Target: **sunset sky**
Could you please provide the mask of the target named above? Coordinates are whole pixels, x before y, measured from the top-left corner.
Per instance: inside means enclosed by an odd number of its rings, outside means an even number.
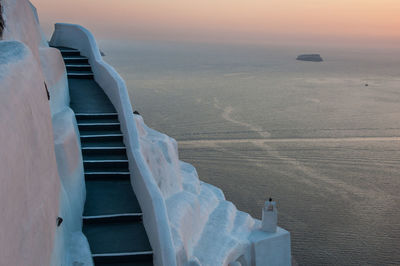
[[[55,22],[67,22],[81,24],[93,31],[98,38],[106,39],[171,40],[198,41],[257,42],[350,42],[354,43],[361,42],[383,43],[395,45],[400,45],[400,0],[252,0],[96,0],[32,0],[33,4],[37,7],[42,25],[49,36]]]

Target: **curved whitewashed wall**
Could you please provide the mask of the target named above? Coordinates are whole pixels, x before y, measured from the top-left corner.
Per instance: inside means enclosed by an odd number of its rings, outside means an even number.
[[[54,160],[42,165],[38,162],[36,167],[51,167],[56,169],[58,173],[57,179],[51,179],[50,176],[42,175],[42,180],[37,180],[36,186],[28,189],[36,190],[41,186],[58,186],[51,194],[44,191],[40,193],[54,204],[50,206],[45,206],[47,211],[55,212],[51,225],[46,228],[47,232],[38,231],[38,239],[42,233],[45,239],[49,233],[53,233],[53,241],[50,246],[40,245],[39,239],[32,249],[41,249],[44,255],[51,251],[51,258],[38,253],[34,255],[31,262],[16,264],[3,264],[0,256],[0,265],[71,265],[75,263],[82,265],[93,265],[87,240],[81,231],[82,225],[82,215],[85,198],[85,189],[82,158],[80,150],[79,135],[74,113],[69,107],[69,94],[66,70],[60,52],[56,49],[49,47],[40,27],[37,12],[33,5],[28,0],[15,0],[13,1],[2,1],[5,21],[5,29],[3,35],[3,40],[17,40],[25,44],[36,64],[34,67],[27,65],[17,70],[9,68],[13,76],[32,76],[35,82],[26,81],[27,90],[17,94],[21,101],[30,99],[32,93],[43,93],[46,102],[36,102],[37,106],[47,112],[51,122],[52,127],[43,129],[35,124],[35,120],[25,121],[25,125],[19,121],[21,128],[32,126],[35,132],[44,136],[51,134],[48,140],[53,152],[48,155],[42,155],[44,151],[39,148],[27,145],[25,149],[21,149],[26,158],[33,157],[41,158],[52,155]],[[18,92],[14,88],[19,86],[16,79],[8,84],[2,82],[1,87],[3,91],[12,94]],[[19,224],[9,224],[7,227],[0,226],[0,231],[4,231],[9,228],[22,230]],[[57,215],[65,219],[60,227],[55,227]],[[40,82],[40,92],[29,84]],[[10,110],[1,113],[13,116],[15,110]],[[50,101],[48,101],[45,86],[45,82],[50,94]],[[36,256],[41,256],[41,263],[35,263]],[[2,146],[7,140],[3,138],[0,142]],[[14,178],[21,178],[16,172]],[[0,246],[4,239],[0,237]],[[27,207],[34,203],[27,202]],[[31,178],[36,175],[33,170]],[[20,138],[17,132],[15,138]],[[0,183],[4,177],[0,176]],[[46,135],[41,131],[46,130]],[[42,262],[47,258],[47,263]],[[0,196],[8,197],[4,194]]]
[[[177,144],[175,140],[150,128],[145,125],[141,116],[132,114],[132,110],[125,83],[114,69],[102,60],[100,53],[93,35],[86,29],[78,25],[57,23],[51,41],[51,45],[71,47],[80,50],[82,54],[88,57],[94,73],[95,79],[103,89],[117,109],[126,146],[132,174],[131,179],[133,187],[144,213],[144,224],[155,253],[155,265],[211,265],[290,265],[290,236],[288,232],[280,228],[275,234],[261,232],[260,227],[260,221],[243,212],[238,211],[234,205],[226,200],[221,190],[211,185],[200,181],[193,166],[179,160]]]
[[[135,116],[136,126],[138,130],[140,151],[153,177],[160,189],[166,202],[169,224],[173,236],[177,265],[243,265],[291,265],[290,244],[290,234],[285,230],[279,227],[276,233],[268,233],[261,231],[261,224],[259,220],[253,218],[248,214],[237,210],[231,202],[225,200],[223,192],[218,188],[199,180],[196,170],[192,165],[179,160],[177,144],[175,140],[146,126],[141,116]]]
[[[12,41],[0,41],[0,141],[1,145],[0,160],[0,207],[1,211],[0,228],[0,265],[49,265],[56,228],[56,220],[58,213],[59,181],[53,141],[51,118],[48,101],[43,82],[43,77],[35,57],[27,46],[20,42]]]

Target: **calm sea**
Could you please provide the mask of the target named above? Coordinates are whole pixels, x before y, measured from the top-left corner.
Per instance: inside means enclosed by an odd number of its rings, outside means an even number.
[[[271,196],[278,202],[280,225],[291,232],[293,256],[299,265],[377,265],[400,264],[400,52],[385,49],[365,50],[358,48],[294,47],[194,44],[146,42],[119,42],[102,41],[99,46],[106,54],[105,59],[115,67],[126,81],[134,108],[140,112],[148,125],[177,139],[181,158],[197,167],[200,179],[222,188],[226,195],[240,209],[260,219],[262,203]],[[319,52],[326,61],[319,63],[295,61],[297,54]]]

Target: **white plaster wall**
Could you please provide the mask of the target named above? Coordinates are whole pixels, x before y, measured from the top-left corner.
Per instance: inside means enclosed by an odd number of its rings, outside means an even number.
[[[52,115],[62,112],[69,106],[70,99],[69,95],[69,91],[67,78],[67,74],[62,56],[58,49],[47,47],[38,47],[39,52],[41,65],[47,87],[49,91],[50,97],[50,107]]]
[[[56,156],[56,161],[53,166],[58,170],[59,179],[55,180],[56,184],[61,185],[60,190],[54,202],[60,202],[55,211],[65,220],[61,226],[56,228],[53,250],[50,263],[39,265],[70,265],[76,261],[80,265],[93,265],[87,240],[81,231],[82,223],[82,215],[85,198],[85,188],[82,158],[80,148],[79,133],[73,111],[69,107],[69,93],[66,69],[59,50],[49,47],[40,27],[38,15],[34,6],[28,0],[15,0],[11,1],[2,1],[5,21],[5,30],[3,34],[3,40],[19,40],[29,47],[34,59],[37,63],[35,69],[27,66],[14,75],[22,74],[39,73],[36,77],[36,82],[41,82],[42,90],[45,94],[47,111],[52,118],[52,128],[54,139],[52,146]],[[44,85],[46,83],[51,98],[48,102]],[[20,98],[29,98],[30,94],[20,94]],[[9,92],[13,88],[6,88]]]
[[[15,0],[11,1],[2,1],[3,11],[3,16],[5,23],[5,28],[3,32],[3,40],[16,40],[20,41],[24,43],[29,47],[37,62],[39,62],[39,55],[38,46],[47,46],[47,44],[42,36],[40,28],[38,24],[38,20],[32,5],[26,0]]]
[[[164,198],[168,198],[173,195],[183,190],[182,176],[180,166],[180,162],[178,158],[178,149],[176,141],[168,136],[160,133],[150,128],[146,127],[143,122],[137,126],[139,133],[139,141],[142,155],[152,175]]]
[[[53,137],[49,105],[43,83],[43,77],[35,56],[24,43],[13,41],[0,41],[0,141],[1,145],[0,160],[0,211],[2,215],[0,222],[0,265],[48,265],[53,247],[58,209],[59,182],[53,142]]]
[[[201,265],[205,266],[226,265],[239,260],[242,265],[290,265],[290,234],[280,227],[276,234],[268,234],[261,231],[261,224],[259,220],[253,218],[248,214],[237,210],[231,202],[225,200],[224,194],[220,189],[199,180],[195,167],[179,160],[176,141],[169,137],[146,126],[141,116],[135,116],[136,127],[138,130],[140,151],[155,180],[163,179],[163,182],[157,182],[166,202],[167,210],[176,253],[177,265]],[[174,189],[170,188],[169,182],[175,182]]]
[[[55,246],[52,258],[51,265],[55,266],[62,265],[93,265],[89,245],[86,238],[82,232],[82,215],[85,201],[86,193],[83,171],[82,159],[80,143],[77,134],[78,130],[74,112],[69,108],[64,108],[64,110],[55,114],[53,117],[54,140],[56,157],[58,164],[58,171],[61,182],[60,205],[59,216],[64,219],[62,226],[57,228],[55,242]]]

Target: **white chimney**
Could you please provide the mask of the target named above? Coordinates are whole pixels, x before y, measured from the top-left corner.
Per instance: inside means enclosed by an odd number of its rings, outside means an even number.
[[[266,232],[275,233],[277,229],[277,214],[278,214],[276,206],[276,202],[272,201],[271,197],[269,200],[270,201],[266,201],[262,211],[262,225],[261,229]]]

